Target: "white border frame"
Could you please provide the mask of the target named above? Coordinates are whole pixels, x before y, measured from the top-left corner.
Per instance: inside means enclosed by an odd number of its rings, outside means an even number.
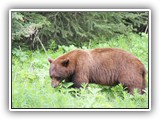
[[[9,12],[9,110],[12,111],[150,111],[151,109],[151,10],[149,9],[10,9]],[[47,109],[37,109],[39,108],[35,109],[33,108],[27,109],[21,108],[23,109],[12,109],[11,104],[11,98],[12,100],[11,93],[12,95],[11,90],[11,83],[12,85],[11,77],[12,79],[11,74],[12,70],[11,67],[12,69],[11,65],[12,67],[11,60],[11,36],[12,38],[11,33],[11,12],[13,12],[14,11],[46,11],[50,12],[59,11],[116,11],[114,12],[123,11],[121,12],[130,11],[148,11],[149,13],[149,36],[148,34],[149,38],[148,37],[149,41],[149,47],[148,45],[149,51],[148,55],[149,57],[148,61],[149,63],[149,76],[148,80],[149,86],[149,92],[148,90],[149,94],[149,106],[148,108],[150,109],[124,109],[126,108],[122,109],[118,108],[109,109],[105,108],[107,109],[84,109],[86,108],[82,109],[76,109],[78,108],[74,109],[75,108],[71,109],[61,109],[57,108],[49,109],[45,108]]]

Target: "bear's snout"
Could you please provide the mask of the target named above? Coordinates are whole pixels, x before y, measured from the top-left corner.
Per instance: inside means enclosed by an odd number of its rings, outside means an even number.
[[[60,82],[56,80],[53,80],[52,78],[51,82],[51,86],[54,88],[56,88],[58,86]]]

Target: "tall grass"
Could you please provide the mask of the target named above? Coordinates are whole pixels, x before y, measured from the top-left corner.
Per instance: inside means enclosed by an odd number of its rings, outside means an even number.
[[[66,83],[62,82],[57,88],[52,88],[51,85],[48,71],[49,67],[49,63],[48,63],[46,54],[42,51],[25,51],[22,49],[13,49],[12,52],[12,108],[148,108],[148,85],[146,88],[146,93],[142,95],[138,94],[138,92],[135,88],[134,95],[130,95],[122,86],[121,84],[114,87],[104,86],[94,84],[90,84],[86,87],[84,83],[82,88],[78,89],[69,87],[74,83]],[[104,38],[95,38],[95,40],[90,40],[90,44],[84,44],[83,49],[87,49],[108,47],[112,47],[121,48],[130,52],[139,58],[143,62],[148,72],[148,36],[145,34],[139,35],[131,33],[127,36],[122,35],[117,38],[112,39],[108,41]],[[64,53],[77,48],[73,45],[68,47],[64,46],[59,46],[59,49],[56,51],[48,50],[47,52],[50,57],[55,58],[63,54]],[[146,80],[148,83],[148,76],[146,76]]]

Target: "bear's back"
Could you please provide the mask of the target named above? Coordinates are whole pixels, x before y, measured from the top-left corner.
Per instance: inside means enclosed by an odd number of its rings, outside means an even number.
[[[128,61],[137,59],[135,56],[128,52],[121,49],[115,48],[98,48],[96,49],[90,51],[90,52],[92,56],[95,60],[95,61],[99,61],[103,62],[112,61],[117,63],[117,64]]]

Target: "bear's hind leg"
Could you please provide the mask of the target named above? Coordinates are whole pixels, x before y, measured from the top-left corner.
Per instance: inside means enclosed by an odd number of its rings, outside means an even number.
[[[134,78],[132,75],[132,77],[128,75],[126,75],[122,77],[121,78],[119,81],[123,86],[127,87],[128,92],[131,94],[135,93],[134,92],[134,89],[138,89],[140,94],[143,94],[144,93],[143,88],[144,90],[143,83],[143,78],[137,77]]]
[[[130,86],[128,86],[127,89],[129,93],[133,95],[134,91],[134,89],[138,89],[138,91],[140,94],[144,94],[145,92],[143,91],[145,90],[140,87],[138,87],[134,86],[136,87]]]

